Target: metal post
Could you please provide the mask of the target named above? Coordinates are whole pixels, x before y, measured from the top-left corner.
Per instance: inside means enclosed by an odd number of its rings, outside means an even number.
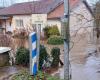
[[[38,25],[36,26],[37,30],[37,64],[39,67],[39,60],[40,48],[40,36],[41,26]]]
[[[64,35],[64,80],[70,80],[70,76],[69,73],[70,75],[69,66],[70,65],[69,58],[69,47],[70,39],[69,41],[70,35],[70,34],[69,30],[70,32],[69,27],[69,0],[64,0],[64,17],[63,22],[64,32],[63,37]]]
[[[37,64],[37,50],[36,52],[37,48],[36,44],[37,40],[36,32],[32,32],[29,36],[29,40],[30,54],[30,75],[34,75],[34,77],[37,73],[37,67],[38,69]]]

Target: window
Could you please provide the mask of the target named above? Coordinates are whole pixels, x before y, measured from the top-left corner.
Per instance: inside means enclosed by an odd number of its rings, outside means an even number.
[[[39,28],[41,33],[41,28],[42,24],[33,24],[32,26],[34,31],[36,31],[36,27],[38,30]]]
[[[3,28],[0,28],[0,33],[3,33]]]
[[[36,24],[32,24],[33,30],[34,31],[36,31]]]
[[[38,27],[41,27],[41,24],[38,24]]]
[[[20,20],[16,20],[16,26],[21,27],[23,27],[23,20],[19,19]]]
[[[42,30],[41,29],[41,24],[39,24],[37,25],[40,32],[40,34]]]

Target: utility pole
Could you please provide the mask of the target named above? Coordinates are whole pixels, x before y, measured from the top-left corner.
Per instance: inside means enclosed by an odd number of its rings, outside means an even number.
[[[70,70],[69,65],[70,67],[69,54],[69,48],[70,40],[70,36],[69,23],[69,0],[64,0],[64,17],[62,19],[62,33],[64,41],[64,80],[70,80]]]

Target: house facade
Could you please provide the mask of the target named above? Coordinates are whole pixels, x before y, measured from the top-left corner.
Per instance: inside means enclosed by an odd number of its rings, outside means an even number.
[[[28,2],[15,4],[11,6],[4,9],[0,10],[0,24],[3,29],[3,31],[7,32],[8,31],[12,32],[19,29],[25,27],[23,28],[27,28],[31,29],[35,26],[36,28],[36,26],[40,26],[41,27],[41,31],[44,30],[42,29],[48,25],[50,26],[55,25],[57,25],[60,32],[61,33],[62,26],[61,21],[61,17],[63,17],[64,11],[64,5],[63,0],[40,0],[42,1]],[[90,9],[86,1],[84,0],[70,0],[70,11],[71,9],[70,18],[70,31],[71,35],[75,34],[76,32],[81,33],[83,32],[85,27],[90,28],[87,30],[91,31],[92,29],[92,28],[88,26],[93,26],[93,22],[91,21],[93,17]],[[79,28],[79,32],[78,30]]]
[[[87,29],[90,33],[93,29],[93,14],[88,4],[85,0],[70,0],[70,34],[73,35],[77,33],[81,33],[79,34],[83,33],[83,32],[87,27]],[[60,31],[62,27],[61,24],[61,17],[63,16],[64,12],[64,4],[63,3],[60,5],[48,14],[48,24],[52,24],[50,23],[55,24],[57,24]]]

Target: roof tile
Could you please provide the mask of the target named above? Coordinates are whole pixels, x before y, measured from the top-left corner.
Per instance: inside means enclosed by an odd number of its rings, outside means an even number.
[[[40,1],[26,2],[22,3],[18,3],[8,7],[1,10],[0,9],[0,13],[1,17],[3,15],[19,15],[26,14],[24,15],[28,14],[32,14],[33,12],[33,14],[38,13],[38,14],[43,13],[47,13],[51,11],[55,8],[60,5],[61,2],[63,2],[63,0],[40,0]],[[71,6],[74,6],[76,4],[78,4],[76,3],[80,0],[70,0]]]

